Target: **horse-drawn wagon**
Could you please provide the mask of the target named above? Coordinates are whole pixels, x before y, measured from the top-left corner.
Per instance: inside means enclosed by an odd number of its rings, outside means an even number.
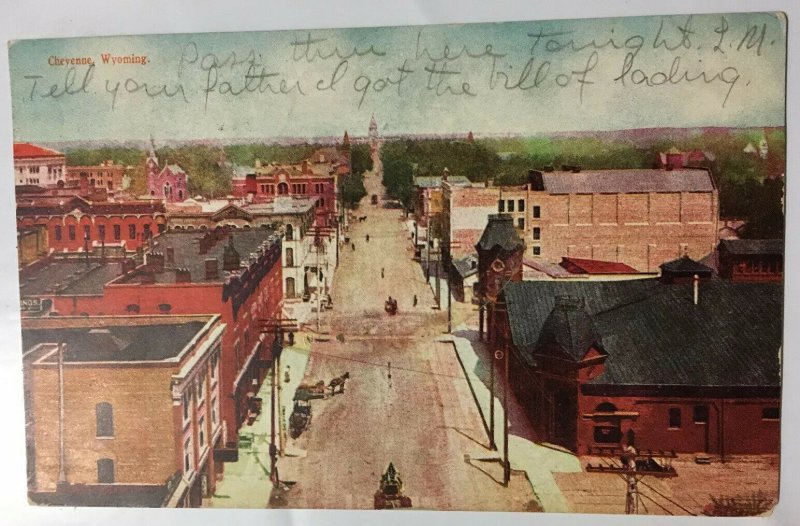
[[[374,496],[374,509],[412,508],[412,503],[411,498],[403,494],[403,483],[392,463],[390,463],[386,471],[381,478],[379,487]]]

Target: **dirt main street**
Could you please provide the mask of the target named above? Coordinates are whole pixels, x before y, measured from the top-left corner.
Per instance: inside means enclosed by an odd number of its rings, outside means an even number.
[[[287,508],[371,508],[381,474],[392,461],[403,479],[405,491],[417,509],[523,511],[535,497],[523,474],[514,473],[509,489],[502,486],[501,464],[477,459],[498,457],[486,447],[488,440],[466,380],[451,345],[434,341],[446,328],[446,313],[433,309],[434,299],[419,265],[412,261],[411,245],[401,210],[368,204],[371,194],[384,194],[378,175],[369,175],[366,181],[368,193],[356,215],[368,217],[365,221],[351,223],[349,235],[356,248],[343,246],[332,294],[334,309],[325,316],[324,325],[330,329],[328,341],[314,341],[305,375],[307,382],[326,381],[347,371],[351,374],[344,393],[312,402],[313,419],[310,427],[291,446],[306,452],[304,456],[280,459],[281,478],[297,482],[287,494]],[[384,312],[384,302],[390,295],[398,300],[399,313],[394,317]],[[414,294],[419,299],[416,308],[413,304]]]

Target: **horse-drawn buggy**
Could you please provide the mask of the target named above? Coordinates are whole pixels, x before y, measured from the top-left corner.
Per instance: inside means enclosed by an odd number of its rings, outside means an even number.
[[[374,496],[374,509],[412,508],[412,502],[410,497],[403,495],[403,485],[400,477],[392,463],[390,463],[386,471],[381,478],[379,487]]]
[[[310,425],[312,417],[312,412],[310,402],[312,396],[305,391],[299,391],[295,394],[293,411],[289,419],[290,436],[295,439],[301,435]]]
[[[387,301],[385,303],[385,310],[388,314],[393,315],[397,314],[398,307],[397,306],[397,300],[392,298],[393,297],[389,297]]]

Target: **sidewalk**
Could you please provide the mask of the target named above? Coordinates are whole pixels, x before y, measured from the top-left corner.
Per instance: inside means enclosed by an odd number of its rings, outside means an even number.
[[[571,512],[568,503],[556,483],[553,472],[565,473],[582,471],[579,459],[574,455],[537,444],[532,440],[532,431],[525,425],[526,429],[515,430],[509,434],[509,461],[513,470],[525,471],[545,512]],[[488,419],[490,402],[490,392],[478,375],[480,371],[487,371],[487,366],[481,359],[479,352],[475,347],[483,344],[463,337],[452,335],[438,337],[438,341],[451,342],[463,367],[483,415]],[[495,442],[498,447],[497,456],[502,458],[503,430],[502,384],[498,382],[495,399]],[[515,400],[512,393],[509,393],[509,404],[515,421],[527,421],[523,410]],[[463,331],[464,327],[460,327],[456,332]]]
[[[214,496],[205,501],[208,507],[223,508],[266,508],[272,486],[269,474],[270,468],[269,447],[271,435],[270,417],[271,411],[271,395],[270,376],[268,374],[257,395],[263,400],[262,411],[251,426],[244,425],[240,430],[240,436],[252,436],[252,445],[246,446],[240,445],[238,462],[225,464],[224,478],[218,482]],[[284,428],[288,437],[288,419],[292,411],[294,394],[303,377],[309,357],[308,334],[297,332],[294,346],[284,348],[280,361],[281,370],[278,375],[278,381],[281,387],[281,399],[277,409],[283,408]],[[290,370],[290,382],[284,382],[287,366]],[[279,469],[283,458],[278,457]],[[276,434],[276,444],[280,443]],[[292,455],[296,452],[286,451]]]

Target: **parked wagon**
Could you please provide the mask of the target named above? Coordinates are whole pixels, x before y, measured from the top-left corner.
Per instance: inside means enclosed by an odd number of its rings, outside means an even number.
[[[290,416],[289,421],[290,434],[293,439],[298,438],[310,425],[312,417],[311,405],[309,400],[296,400],[294,406],[293,412]]]
[[[387,301],[385,303],[385,311],[389,314],[394,316],[397,312],[398,308],[397,304],[397,300],[390,297],[389,297]]]

